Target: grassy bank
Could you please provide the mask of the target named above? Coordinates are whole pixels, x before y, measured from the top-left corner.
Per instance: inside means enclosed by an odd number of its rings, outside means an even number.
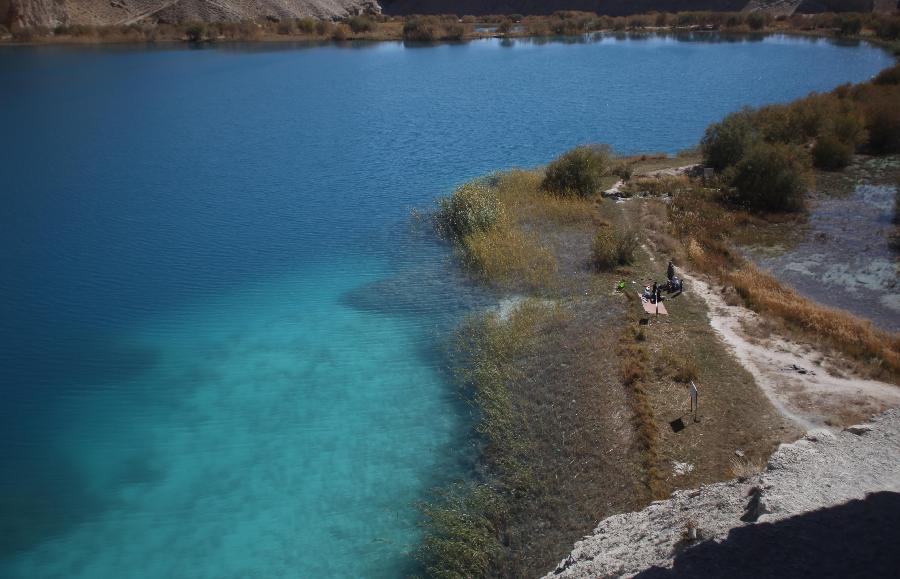
[[[465,393],[481,417],[478,432],[483,447],[482,468],[476,481],[444,489],[423,510],[428,520],[424,545],[419,555],[432,577],[521,577],[546,572],[602,517],[639,507],[676,489],[729,477],[734,449],[740,448],[760,461],[788,432],[759,392],[746,390],[751,381],[707,327],[705,313],[698,301],[674,316],[678,324],[638,325],[641,309],[633,284],[617,292],[618,281],[660,276],[659,267],[641,248],[641,217],[597,194],[619,179],[624,164],[641,173],[681,165],[695,157],[646,156],[621,159],[603,147],[587,147],[565,154],[545,169],[499,173],[464,185],[441,203],[434,221],[442,236],[452,243],[472,277],[504,293],[531,296],[502,315],[490,312],[464,326],[461,343],[466,364],[459,370]],[[696,378],[717,383],[709,404],[717,416],[677,437],[669,433],[669,422],[683,414],[687,379]],[[553,262],[552,273],[532,277],[534,260]],[[729,400],[749,400],[758,411],[752,418]],[[697,466],[689,473],[673,474],[672,464],[687,462]],[[723,360],[698,371],[706,359]]]
[[[800,15],[775,17],[764,13],[686,12],[676,14],[660,13],[614,17],[582,12],[562,11],[548,16],[501,15],[478,17],[453,15],[392,17],[380,15],[359,15],[339,20],[297,19],[271,17],[239,22],[189,22],[177,24],[145,22],[126,25],[63,25],[51,28],[0,27],[0,40],[30,43],[127,43],[142,42],[289,41],[402,40],[426,42],[463,40],[490,37],[510,38],[568,36],[599,32],[661,32],[718,31],[727,34],[759,34],[788,33],[832,37],[853,40],[863,39],[878,43],[895,52],[900,49],[900,16],[869,13]]]

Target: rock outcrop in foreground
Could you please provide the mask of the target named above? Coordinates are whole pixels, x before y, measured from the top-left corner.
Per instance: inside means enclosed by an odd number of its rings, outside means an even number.
[[[643,510],[610,517],[601,522],[592,535],[577,543],[571,555],[546,577],[587,578],[639,575],[643,577],[764,577],[841,576],[896,577],[900,562],[900,409],[893,409],[864,424],[836,433],[825,430],[811,431],[798,442],[783,445],[771,456],[765,471],[752,477],[709,485],[695,490],[675,492],[670,499],[655,502]]]

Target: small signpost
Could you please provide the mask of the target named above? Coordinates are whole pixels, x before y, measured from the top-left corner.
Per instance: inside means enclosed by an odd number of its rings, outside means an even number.
[[[697,413],[699,410],[699,394],[698,389],[693,380],[690,384],[690,398],[691,412],[693,415],[694,422],[698,421]]]

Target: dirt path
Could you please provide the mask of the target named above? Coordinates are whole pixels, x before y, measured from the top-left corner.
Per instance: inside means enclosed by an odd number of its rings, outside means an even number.
[[[822,365],[827,361],[824,354],[807,346],[802,346],[775,335],[770,335],[761,340],[749,336],[745,328],[759,325],[760,319],[757,314],[743,307],[727,305],[722,296],[707,283],[682,271],[682,275],[688,282],[688,290],[701,297],[707,303],[710,324],[732,350],[735,356],[750,373],[776,409],[789,420],[806,430],[823,426],[846,426],[892,407],[900,406],[900,388],[887,383],[850,377],[846,378],[830,375]]]

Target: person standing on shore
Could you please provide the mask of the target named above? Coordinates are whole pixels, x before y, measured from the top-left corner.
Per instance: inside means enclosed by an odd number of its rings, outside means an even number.
[[[673,261],[670,259],[668,263],[667,272],[667,277],[670,283],[671,283],[675,275],[675,267]]]

